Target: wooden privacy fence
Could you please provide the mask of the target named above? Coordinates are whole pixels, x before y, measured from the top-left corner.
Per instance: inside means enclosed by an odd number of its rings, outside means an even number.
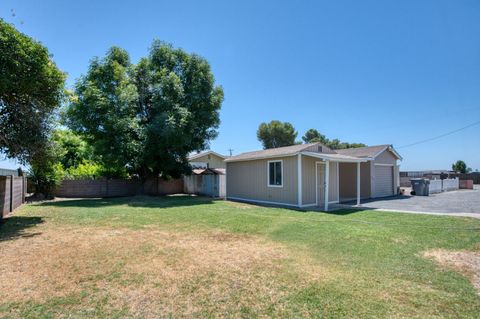
[[[6,217],[17,208],[22,205],[25,201],[26,192],[27,188],[26,178],[22,176],[15,176],[0,176],[0,219]]]
[[[131,196],[143,194],[148,195],[163,195],[183,193],[183,179],[169,180],[164,180],[160,178],[149,178],[144,183],[139,179],[107,179],[85,180],[63,180],[59,186],[55,189],[55,196],[62,197],[84,198],[107,197],[114,197]]]

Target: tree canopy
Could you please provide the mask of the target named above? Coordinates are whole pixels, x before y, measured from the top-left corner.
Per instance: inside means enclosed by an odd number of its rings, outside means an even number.
[[[86,161],[94,160],[94,156],[92,147],[79,135],[69,130],[56,129],[53,132],[51,137],[58,161],[62,164],[63,168],[67,169],[72,167],[76,167]]]
[[[7,157],[16,158],[24,163],[30,160],[35,153],[43,150],[51,128],[52,117],[56,108],[63,102],[65,74],[59,70],[52,60],[48,51],[42,44],[21,33],[13,26],[0,19],[0,149]]]
[[[456,172],[463,173],[468,173],[472,171],[472,169],[466,166],[468,165],[462,160],[459,160],[452,164],[452,170]]]
[[[96,58],[91,62],[88,72],[76,84],[75,91],[76,95],[66,112],[66,123],[72,130],[83,135],[92,146],[106,167],[125,168],[132,172],[143,176],[160,174],[164,176],[177,177],[190,170],[187,158],[189,152],[203,150],[208,146],[210,140],[216,137],[220,121],[219,112],[223,99],[223,89],[216,85],[208,63],[204,58],[194,54],[190,54],[159,41],[154,41],[148,56],[141,59],[137,65],[132,64],[126,51],[117,47],[111,48],[103,59]]]
[[[362,143],[354,143],[342,142],[338,139],[331,140],[327,138],[316,129],[310,129],[303,135],[302,139],[305,143],[309,143],[320,142],[325,145],[332,149],[339,149],[354,148],[367,146]]]
[[[258,140],[262,142],[264,149],[274,148],[292,145],[296,144],[295,140],[298,134],[291,123],[278,121],[279,120],[273,120],[269,123],[261,123],[257,131],[257,136]]]

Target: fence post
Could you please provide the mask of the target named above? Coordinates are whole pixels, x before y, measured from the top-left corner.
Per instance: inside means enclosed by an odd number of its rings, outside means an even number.
[[[14,185],[13,180],[14,176],[12,174],[10,177],[10,204],[9,211],[12,212],[13,212],[13,187]]]
[[[106,183],[106,192],[105,197],[109,197],[109,189],[108,185],[109,187],[108,178],[105,179]]]
[[[24,175],[22,178],[22,203],[25,203],[25,194],[26,186],[25,188],[26,184],[25,186],[26,182],[26,178]]]

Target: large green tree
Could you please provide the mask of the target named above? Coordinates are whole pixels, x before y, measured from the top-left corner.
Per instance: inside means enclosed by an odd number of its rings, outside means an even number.
[[[463,160],[459,160],[452,164],[452,170],[456,172],[463,173],[469,173],[473,170],[471,168],[467,167],[467,165]]]
[[[261,123],[257,131],[257,136],[258,140],[263,144],[264,149],[274,148],[292,145],[296,144],[295,140],[298,134],[291,123],[278,121],[279,120],[273,120],[268,123]]]
[[[65,74],[60,71],[52,60],[48,50],[40,43],[21,33],[13,26],[0,19],[0,152],[11,158],[16,158],[22,162],[30,162],[35,155],[44,151],[52,124],[53,113],[63,102]]]
[[[302,136],[302,140],[306,143],[311,143],[320,142],[326,145],[329,141],[325,136],[326,135],[321,134],[318,130],[314,129],[310,129]]]
[[[75,132],[81,134],[84,138],[94,149],[97,156],[101,158],[105,166],[110,168],[114,174],[128,168],[134,171],[139,166],[138,159],[141,153],[142,130],[140,126],[139,103],[137,89],[133,80],[134,67],[131,63],[127,52],[117,47],[112,47],[103,59],[95,58],[91,61],[88,72],[77,81],[75,88],[75,94],[64,116],[65,124]]]
[[[205,149],[211,140],[217,136],[217,129],[220,123],[219,112],[223,98],[223,90],[216,85],[208,62],[198,55],[190,54],[159,41],[154,41],[148,56],[141,59],[137,65],[132,64],[126,51],[115,47],[109,50],[105,58],[93,60],[86,75],[81,78],[76,85],[76,96],[66,112],[66,124],[75,131],[82,134],[94,147],[96,153],[101,157],[105,167],[125,168],[143,177],[159,174],[174,177],[189,171],[187,156],[190,152]]]
[[[309,143],[320,142],[325,145],[332,149],[339,149],[354,148],[367,146],[362,143],[354,143],[342,142],[338,139],[331,140],[327,138],[316,129],[310,129],[303,135],[302,139],[305,143]]]

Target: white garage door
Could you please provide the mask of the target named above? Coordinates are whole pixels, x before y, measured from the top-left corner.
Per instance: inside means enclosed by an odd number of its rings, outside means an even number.
[[[380,197],[393,196],[393,166],[389,166],[375,165],[375,197]]]

